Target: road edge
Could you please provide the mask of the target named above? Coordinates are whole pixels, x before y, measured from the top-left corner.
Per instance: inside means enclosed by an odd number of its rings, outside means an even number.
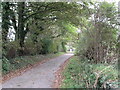
[[[33,65],[28,65],[25,67],[17,70],[13,72],[11,72],[7,74],[4,76],[2,76],[2,84],[3,84],[7,81],[13,78],[21,75],[33,68],[37,67],[37,66],[42,64],[48,61],[56,58],[60,56],[64,55],[63,53],[62,55],[56,56],[52,58],[45,59],[41,61],[37,62]]]
[[[63,75],[62,74],[62,73],[68,64],[70,59],[74,56],[74,55],[70,57],[59,67],[59,68],[55,73],[55,78],[54,82],[52,86],[52,88],[60,88],[60,86],[62,82],[64,79]]]

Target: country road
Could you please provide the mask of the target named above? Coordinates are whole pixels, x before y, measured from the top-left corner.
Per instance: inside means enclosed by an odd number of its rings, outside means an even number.
[[[42,64],[37,66],[26,72],[20,76],[15,77],[11,79],[10,80],[5,82],[2,86],[2,88],[52,88],[51,86],[53,85],[55,78],[55,73],[59,68],[66,60],[72,56],[74,55],[72,54],[66,54],[62,55],[53,59],[50,60]]]

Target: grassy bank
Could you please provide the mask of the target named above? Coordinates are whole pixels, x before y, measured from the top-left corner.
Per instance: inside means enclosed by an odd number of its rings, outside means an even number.
[[[77,56],[73,56],[75,57],[71,58],[68,64],[65,69],[62,73],[64,80],[63,79],[62,83],[60,87],[63,88],[104,88],[117,87],[118,82],[117,81],[118,77],[117,64],[116,66],[105,64],[91,64],[84,59],[81,59]]]
[[[64,52],[60,52],[55,54],[39,55],[29,56],[24,56],[16,58],[10,60],[4,59],[3,62],[2,66],[3,70],[2,68],[2,74],[5,75],[12,71],[13,71],[24,68],[25,67],[29,65],[33,65],[37,63],[38,62],[42,61],[46,59],[50,59],[61,55],[65,53]]]

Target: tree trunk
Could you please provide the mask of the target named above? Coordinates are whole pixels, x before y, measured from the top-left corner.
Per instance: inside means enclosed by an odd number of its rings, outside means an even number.
[[[9,17],[9,13],[10,9],[9,2],[6,2],[2,3],[3,7],[2,12],[3,10],[2,15],[2,39],[3,43],[7,42],[7,37],[9,29],[10,22]]]
[[[18,36],[20,47],[24,47],[24,37],[25,39],[24,32],[24,13],[25,3],[23,2],[18,2],[18,31],[17,29],[18,33]]]

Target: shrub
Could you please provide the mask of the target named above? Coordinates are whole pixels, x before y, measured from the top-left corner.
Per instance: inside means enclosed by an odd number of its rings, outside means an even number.
[[[49,47],[49,48],[48,52],[51,53],[57,53],[58,51],[57,47],[57,43],[56,43],[53,41],[52,41]]]
[[[3,74],[8,73],[10,71],[11,67],[11,66],[10,62],[7,58],[3,57],[2,62],[2,70]]]
[[[118,73],[116,69],[112,66],[111,65],[99,64],[91,64],[84,59],[80,59],[76,56],[72,58],[69,63],[64,72],[63,71],[64,80],[61,87],[64,88],[72,88],[70,87],[75,88],[114,88],[112,87],[116,88],[117,86]],[[114,86],[113,84],[114,82]]]
[[[42,40],[42,54],[53,53],[57,53],[58,51],[58,46],[57,48],[58,44],[59,43],[57,43],[53,40],[46,38]]]
[[[36,46],[38,45],[34,44],[30,39],[28,42],[28,39],[25,43],[25,50],[26,50],[28,54],[33,55],[37,54],[37,47]]]

